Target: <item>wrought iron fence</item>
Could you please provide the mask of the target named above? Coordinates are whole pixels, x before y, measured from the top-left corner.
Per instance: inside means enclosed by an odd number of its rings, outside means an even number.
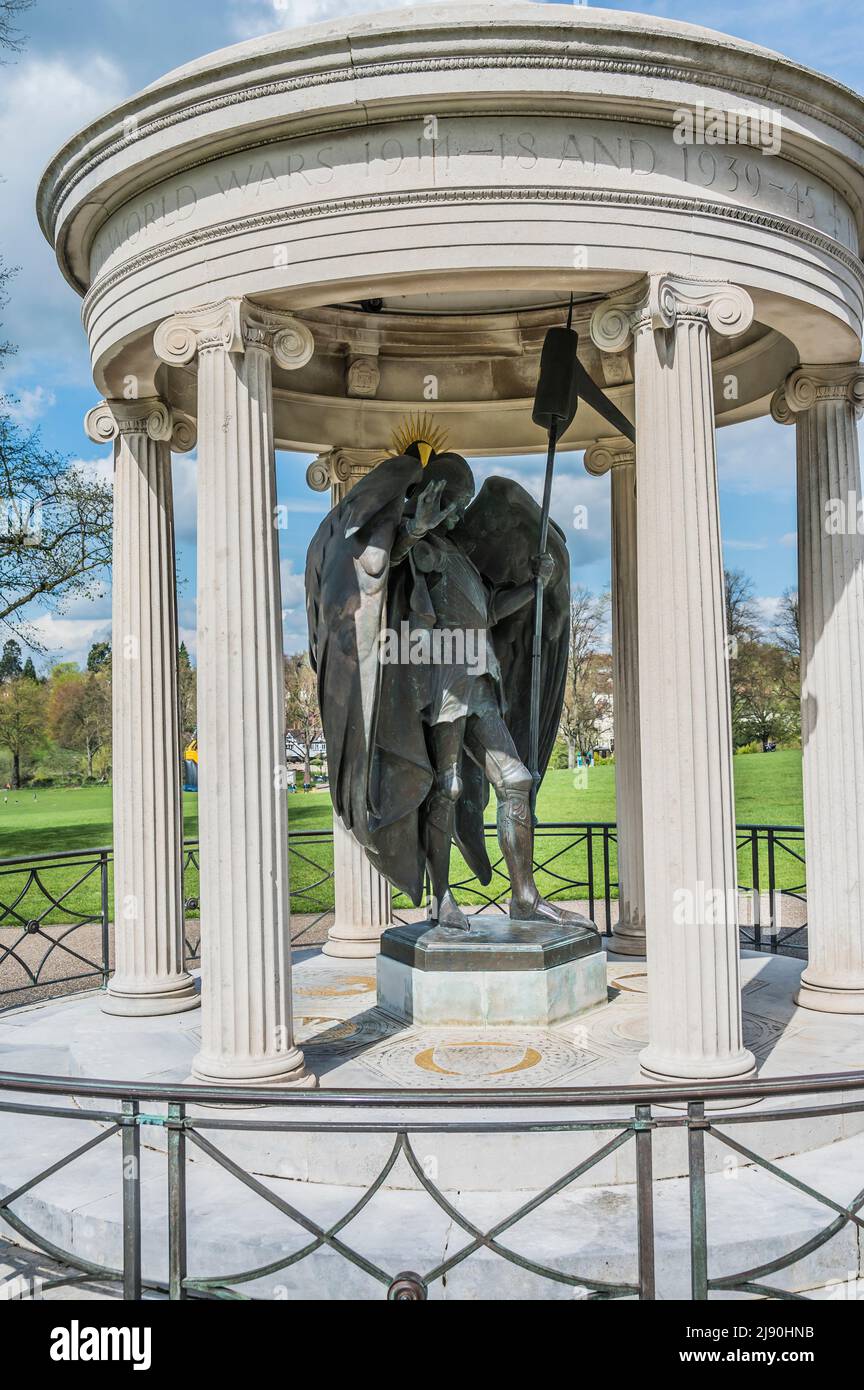
[[[716,1294],[749,1294],[770,1299],[800,1299],[805,1295],[768,1281],[818,1250],[848,1226],[863,1229],[864,1185],[847,1203],[812,1186],[735,1139],[734,1127],[753,1122],[749,1104],[758,1097],[760,1126],[864,1113],[864,1071],[839,1074],[677,1087],[624,1086],[560,1090],[454,1091],[447,1094],[447,1117],[442,1120],[440,1092],[395,1090],[306,1092],[118,1083],[0,1073],[0,1114],[59,1119],[87,1127],[84,1141],[0,1196],[0,1216],[19,1236],[65,1267],[45,1288],[93,1282],[119,1285],[123,1299],[138,1300],[146,1289],[174,1299],[261,1297],[261,1284],[249,1294],[246,1286],[288,1271],[323,1248],[368,1275],[388,1300],[423,1301],[458,1266],[482,1250],[537,1277],[573,1288],[575,1298],[653,1300],[656,1294],[654,1216],[658,1182],[653,1171],[654,1135],[667,1128],[686,1134],[690,1295],[697,1302]],[[418,1136],[444,1132],[512,1137],[532,1133],[597,1134],[598,1146],[487,1228],[470,1219],[428,1173],[415,1145]],[[810,1198],[831,1215],[825,1225],[775,1257],[731,1273],[711,1274],[708,1229],[710,1207],[704,1146],[709,1136],[744,1161]],[[573,1256],[552,1264],[514,1249],[506,1234],[624,1145],[635,1147],[633,1198],[636,1216],[631,1277],[615,1281],[578,1267],[578,1211],[574,1208],[559,1229],[573,1234]],[[294,1183],[291,1198],[271,1187],[224,1151],[225,1136],[238,1130],[269,1134],[381,1134],[393,1137],[389,1153],[375,1177],[337,1219],[322,1222],[296,1205],[310,1184]],[[286,1240],[285,1253],[242,1269],[188,1272],[189,1222],[197,1219],[186,1194],[189,1163],[201,1154],[302,1232],[300,1246]],[[14,1207],[47,1179],[68,1168],[97,1147],[116,1144],[117,1190],[122,1193],[123,1259],[115,1268],[63,1248],[34,1228]],[[384,1186],[399,1157],[405,1158],[420,1190],[464,1234],[465,1242],[424,1268],[419,1231],[399,1222],[407,1253],[399,1269],[361,1251],[347,1229]],[[166,1132],[162,1180],[167,1188],[167,1215],[161,1238],[169,1277],[160,1279],[142,1257],[141,1133],[155,1126]],[[220,1235],[230,1236],[228,1207],[220,1206]],[[271,1118],[265,1111],[277,1106],[289,1118]],[[241,1117],[224,1108],[243,1106]]]
[[[0,860],[0,996],[17,997],[40,986],[79,986],[106,982],[112,968],[111,920],[113,860],[110,848]],[[743,946],[798,955],[806,952],[806,891],[803,830],[798,827],[743,825],[737,828]],[[618,888],[617,827],[611,822],[540,822],[535,837],[535,870],[541,891],[551,899],[582,902],[607,938],[612,932]],[[315,929],[334,907],[332,829],[295,831],[290,838],[292,936],[299,944],[314,938]],[[486,828],[494,874],[488,887],[480,885],[454,851],[454,884],[458,898],[471,911],[502,911],[510,890],[508,879],[491,824]],[[198,960],[199,857],[196,840],[184,847],[184,894],[187,959]],[[396,912],[408,902],[396,898]]]

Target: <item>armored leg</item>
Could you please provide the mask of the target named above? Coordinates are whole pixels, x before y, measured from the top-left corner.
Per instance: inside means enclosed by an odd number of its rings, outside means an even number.
[[[498,801],[497,825],[499,842],[508,868],[511,882],[510,918],[519,921],[550,921],[574,925],[585,925],[597,930],[590,919],[568,911],[542,898],[535,882],[533,868],[534,829],[530,802],[533,779],[529,770],[521,761],[509,730],[500,712],[485,710],[469,718],[465,736],[465,748],[482,769],[495,790]]]
[[[430,916],[441,925],[468,931],[468,921],[453,897],[449,884],[449,870],[456,804],[463,788],[460,773],[465,719],[429,726],[430,751],[436,782],[425,804],[424,824],[427,865],[432,887],[433,899]]]

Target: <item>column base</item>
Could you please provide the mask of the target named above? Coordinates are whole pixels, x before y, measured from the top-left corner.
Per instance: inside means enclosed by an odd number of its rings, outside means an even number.
[[[323,954],[334,957],[355,959],[364,958],[377,958],[381,948],[381,934],[382,929],[371,936],[363,937],[341,935],[335,928],[331,928],[326,941],[322,947]]]
[[[245,1061],[213,1057],[200,1053],[193,1060],[190,1080],[207,1085],[248,1086],[253,1088],[269,1086],[314,1089],[319,1085],[317,1077],[306,1070],[304,1057],[301,1049],[294,1048],[275,1057],[252,1058]]]
[[[103,1013],[112,1015],[138,1017],[165,1015],[200,1007],[201,999],[196,981],[186,972],[166,980],[155,980],[149,985],[136,985],[131,981],[126,984],[116,974],[110,981],[101,1005]]]
[[[621,924],[617,923],[613,928],[611,938],[609,942],[609,949],[617,954],[641,957],[647,957],[646,937],[644,929],[629,928],[625,923],[623,930],[620,930]]]
[[[690,1063],[676,1056],[665,1057],[648,1046],[640,1055],[640,1069],[646,1079],[665,1084],[690,1085],[695,1083],[723,1081],[734,1082],[746,1080],[757,1075],[757,1070],[754,1056],[748,1049],[742,1049],[740,1053],[732,1057],[714,1060],[700,1059]]]
[[[864,988],[844,988],[808,981],[805,973],[801,978],[800,988],[796,998],[796,1004],[800,1007],[816,1011],[840,1014],[864,1015]]]

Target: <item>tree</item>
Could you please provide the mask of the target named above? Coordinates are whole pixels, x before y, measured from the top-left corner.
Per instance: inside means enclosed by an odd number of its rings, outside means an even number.
[[[12,638],[4,643],[2,654],[0,658],[0,683],[15,678],[23,674],[22,658],[22,650],[20,644]]]
[[[781,596],[772,629],[772,636],[778,647],[784,652],[786,660],[786,678],[789,695],[797,701],[800,700],[800,665],[801,647],[798,591],[793,588],[787,588]]]
[[[22,676],[18,676],[4,682],[0,687],[0,745],[11,751],[13,763],[12,784],[17,789],[21,784],[21,768],[24,757],[38,746],[44,736],[45,716],[45,692],[43,686]]]
[[[730,658],[734,659],[737,647],[742,643],[755,640],[761,635],[761,626],[754,598],[754,588],[752,580],[741,570],[728,570],[724,571],[726,624]]]
[[[88,653],[86,665],[88,671],[96,673],[105,669],[110,670],[111,658],[111,642],[106,640],[93,643]]]
[[[317,683],[306,653],[286,655],[284,659],[284,681],[286,729],[296,740],[304,754],[304,782],[311,782],[311,746],[323,734],[317,698]]]
[[[769,643],[752,641],[740,644],[735,662],[736,676],[732,707],[733,736],[737,746],[759,740],[764,752],[771,742],[777,743],[794,736],[799,728],[799,710],[796,692],[790,690],[788,676],[788,657],[780,647]]]
[[[597,651],[608,613],[608,595],[596,596],[584,586],[577,586],[571,594],[567,679],[560,728],[568,746],[568,765],[573,768],[577,751],[586,759],[595,747],[598,722],[608,715],[611,705],[611,664],[608,656]]]
[[[106,672],[89,672],[85,674],[70,675],[54,683],[50,698],[49,711],[50,728],[53,736],[61,746],[83,753],[86,757],[88,778],[93,777],[93,761],[97,752],[111,740],[111,695],[109,678]]]
[[[39,680],[32,658],[28,656],[24,664],[22,671],[23,678],[36,682]]]
[[[192,664],[185,643],[181,642],[178,652],[178,683],[180,731],[184,749],[194,734],[197,722],[197,688],[196,671]]]
[[[90,596],[97,586],[99,573],[109,565],[111,557],[111,489],[62,456],[43,447],[36,432],[25,433],[10,417],[7,409],[0,408],[0,494],[4,500],[0,523],[0,623],[25,638],[29,645],[38,646],[23,614],[28,605],[38,599],[43,607],[53,607],[75,596]]]
[[[0,48],[13,52],[19,52],[23,44],[23,36],[16,26],[15,19],[33,6],[36,0],[0,0]]]
[[[24,612],[37,599],[45,609],[75,596],[88,596],[111,559],[111,489],[67,458],[44,447],[36,430],[25,431],[10,415],[10,397],[0,395],[0,625],[23,637],[30,646],[38,646]],[[31,0],[0,0],[0,49],[20,51],[21,39],[14,20],[30,7]],[[0,260],[0,307],[8,301],[7,288],[16,270]],[[14,350],[9,341],[0,341],[0,365]]]

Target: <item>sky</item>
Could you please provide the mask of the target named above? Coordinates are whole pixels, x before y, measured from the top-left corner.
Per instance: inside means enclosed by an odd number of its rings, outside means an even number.
[[[77,294],[64,281],[35,221],[34,203],[37,181],[48,159],[76,129],[166,72],[211,50],[274,30],[378,8],[398,8],[398,0],[379,6],[368,0],[145,0],[41,0],[20,20],[27,46],[0,71],[0,254],[18,269],[1,333],[19,348],[0,381],[0,390],[17,396],[16,414],[23,424],[38,425],[45,443],[111,478],[110,453],[89,443],[81,428],[84,414],[96,401]],[[783,590],[796,584],[794,432],[765,419],[718,430],[720,497],[725,563],[751,576],[762,613],[769,622]],[[642,2],[640,12],[705,25],[779,50],[860,90],[864,68],[860,0],[789,0],[781,7],[763,0],[715,5]],[[588,478],[577,452],[560,457],[553,495],[553,513],[571,537],[572,581],[599,592],[610,583],[609,480]],[[326,496],[310,492],[304,478],[309,456],[280,454],[276,460],[279,501],[288,505],[291,523],[280,533],[285,650],[298,651],[306,646],[302,577],[306,547],[327,506]],[[110,635],[110,577],[95,598],[73,602],[60,614],[35,610],[27,615],[45,650],[36,663],[44,668],[59,660],[83,661],[92,642]],[[195,655],[195,456],[173,456],[181,636]],[[539,495],[542,460],[535,458],[472,462],[479,482],[491,472],[505,472]],[[571,518],[576,504],[587,507],[588,527],[574,534]],[[634,4],[609,4],[607,8],[629,10]]]

